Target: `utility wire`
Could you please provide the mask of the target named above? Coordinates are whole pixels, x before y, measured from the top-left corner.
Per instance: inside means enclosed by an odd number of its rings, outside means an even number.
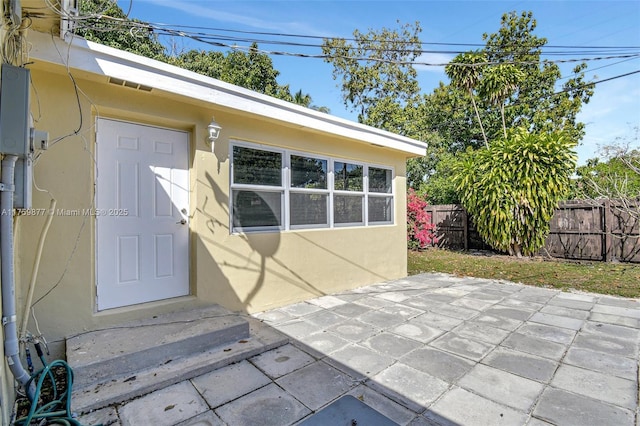
[[[118,31],[127,30],[133,36],[143,32],[145,37],[150,33],[158,35],[184,37],[216,47],[256,52],[269,55],[322,59],[343,59],[353,61],[365,61],[403,65],[438,66],[473,66],[503,64],[537,65],[541,63],[563,63],[597,61],[617,59],[623,59],[619,63],[640,58],[640,46],[578,46],[574,45],[514,46],[504,46],[504,48],[517,47],[522,49],[520,54],[540,54],[541,56],[594,55],[594,57],[585,57],[536,61],[490,61],[474,64],[454,63],[434,63],[416,60],[399,60],[367,56],[352,57],[347,56],[268,50],[228,43],[226,42],[256,43],[308,48],[322,48],[323,44],[317,44],[222,35],[208,33],[201,30],[235,34],[318,40],[324,40],[333,38],[348,41],[405,44],[410,47],[406,49],[388,49],[383,47],[361,48],[353,46],[346,46],[349,50],[379,52],[398,52],[416,55],[431,54],[456,54],[465,52],[457,50],[434,50],[414,49],[410,46],[449,46],[486,47],[486,44],[472,43],[416,42],[392,40],[375,40],[359,38],[327,37],[277,32],[249,31],[210,27],[143,22],[111,17],[103,14],[95,14],[78,17],[67,16],[67,18],[74,20],[78,28],[99,31]],[[635,74],[640,70],[592,82],[585,83],[575,88],[568,88],[549,95],[553,96]],[[569,51],[542,52],[541,47],[548,49],[566,49]],[[520,52],[508,50],[505,54],[516,55]],[[615,64],[609,64],[595,69],[603,68]],[[532,53],[531,49],[539,50]]]
[[[137,32],[153,33],[159,35],[184,37],[215,46],[241,50],[240,46],[226,44],[230,42],[243,43],[256,43],[264,45],[279,45],[304,48],[322,48],[324,44],[303,43],[299,42],[223,35],[198,31],[185,31],[180,28],[202,29],[232,33],[310,39],[328,39],[323,37],[298,34],[275,33],[252,31],[244,31],[216,28],[197,27],[139,22],[102,15],[94,17],[86,17],[77,21],[77,28],[89,29],[95,31],[109,31],[127,29],[133,36]],[[336,38],[347,41],[357,41],[367,43],[389,43],[408,47],[390,48],[372,46],[361,49],[353,46],[347,46],[347,49],[372,51],[408,53],[417,55],[430,53],[451,54],[461,54],[466,50],[438,50],[416,49],[416,45],[484,47],[484,44],[472,43],[442,43],[414,42],[398,40],[374,40],[347,38]],[[621,57],[628,57],[633,54],[640,54],[640,46],[572,46],[568,45],[556,46],[545,45],[544,49],[569,49],[569,51],[540,51],[541,56],[594,55],[610,55],[617,54]],[[539,49],[543,46],[537,46],[505,45],[503,49],[516,47],[516,51],[508,50],[509,54],[527,54],[532,49]],[[291,55],[306,55],[292,52],[275,52],[270,54]]]
[[[179,29],[190,29],[197,30],[216,31],[240,34],[259,35],[278,37],[309,39],[319,40],[334,39],[339,39],[347,41],[379,42],[415,44],[414,42],[385,39],[380,40],[360,38],[359,39],[346,37],[330,36],[316,36],[305,34],[298,34],[275,32],[254,31],[227,29],[223,28],[170,24],[133,21],[111,17],[104,15],[100,15],[98,19],[116,22],[156,31],[159,30],[165,30],[173,32],[177,31],[186,34],[190,33],[196,35],[206,36],[208,33],[197,31],[183,31]],[[640,49],[640,46],[589,46],[567,45],[546,45],[543,47],[554,49],[560,48],[565,49]],[[419,41],[419,45],[448,46],[454,46],[485,47],[485,43],[462,43],[440,42],[425,42]],[[504,47],[520,47],[519,43],[514,45],[507,45]],[[248,40],[252,39],[235,37],[237,39]],[[310,46],[322,46],[317,44],[309,45]],[[272,40],[263,40],[267,42]]]
[[[269,44],[262,40],[239,38],[224,39],[209,35],[172,30],[165,28],[159,28],[154,34],[189,38],[195,41],[216,47],[234,50],[251,51],[273,56],[283,56],[318,59],[329,59],[334,58],[355,61],[367,61],[383,63],[391,63],[401,65],[415,65],[440,67],[448,65],[459,66],[474,66],[504,64],[508,63],[512,64],[535,65],[541,62],[554,63],[565,63],[637,58],[640,57],[640,51],[614,54],[604,56],[558,59],[539,61],[488,61],[481,63],[468,64],[462,63],[435,63],[417,60],[401,60],[367,56],[354,57],[329,54],[319,54],[261,49],[250,46],[243,46],[236,44],[230,44],[222,41]],[[463,53],[463,51],[422,50],[373,48],[365,50],[384,52],[402,52],[411,53],[417,56],[424,54],[454,54]],[[150,25],[133,22],[128,31],[135,37],[135,30],[154,30]],[[126,25],[113,28],[97,27],[83,24],[79,28],[91,29],[95,31],[109,31],[126,29]],[[282,42],[273,42],[270,44],[281,44],[298,47],[314,47],[321,48],[322,45]],[[593,52],[583,51],[578,53],[593,55],[600,54],[599,50]],[[129,24],[131,21],[118,21]],[[518,52],[507,52],[512,55]],[[524,55],[531,52],[523,51]]]

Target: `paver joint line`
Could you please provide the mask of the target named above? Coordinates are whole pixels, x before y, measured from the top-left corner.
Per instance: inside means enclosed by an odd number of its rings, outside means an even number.
[[[200,399],[199,408],[174,423],[179,426],[204,425],[295,424],[344,396],[351,394],[398,424],[424,425],[439,424],[467,426],[482,424],[542,425],[607,424],[640,426],[639,390],[640,328],[638,301],[630,299],[612,299],[585,293],[567,293],[492,280],[454,277],[442,274],[424,274],[312,300],[257,314],[263,324],[290,335],[290,343],[192,380],[193,393]],[[163,394],[159,391],[123,405],[115,411],[124,426],[132,423],[127,418],[139,407]],[[211,390],[215,381],[228,376],[229,384],[224,392]]]

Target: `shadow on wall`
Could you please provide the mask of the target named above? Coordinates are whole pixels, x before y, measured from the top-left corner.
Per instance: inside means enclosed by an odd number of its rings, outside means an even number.
[[[210,200],[207,196],[198,212],[205,217],[209,235],[197,235],[204,246],[213,246],[233,256],[237,261],[233,263],[226,261],[219,262],[214,259],[212,263],[216,279],[213,285],[221,290],[223,285],[229,290],[227,294],[237,294],[231,282],[224,272],[222,268],[254,272],[258,275],[247,296],[242,299],[236,297],[233,302],[238,304],[233,308],[238,308],[246,311],[257,295],[264,287],[267,272],[281,280],[316,296],[326,295],[322,291],[313,285],[301,275],[286,265],[286,263],[276,257],[281,241],[280,232],[238,234],[237,237],[245,242],[251,250],[252,254],[248,255],[245,251],[238,251],[221,243],[222,237],[216,239],[214,235],[224,233],[224,239],[228,239],[229,225],[208,213]],[[236,216],[234,220],[236,226],[254,225],[256,213],[259,213],[260,217],[269,222],[276,222],[278,219],[266,200],[262,200],[261,194],[251,191],[243,191],[242,198],[238,202],[259,203],[259,212],[251,211],[247,214]],[[214,202],[229,216],[229,197],[216,183],[211,175],[207,172],[206,177],[207,181],[202,183],[212,189],[215,198]],[[281,268],[287,271],[287,274],[275,269],[269,269],[268,260],[270,260]],[[253,260],[252,253],[259,255],[259,260]]]

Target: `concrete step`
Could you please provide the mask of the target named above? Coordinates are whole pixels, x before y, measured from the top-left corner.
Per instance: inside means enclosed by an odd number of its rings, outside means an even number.
[[[120,333],[106,335],[90,333],[99,338],[95,347],[106,352],[96,355],[90,344],[94,340],[87,338],[81,340],[69,339],[68,348],[68,360],[74,371],[74,382],[72,398],[72,408],[75,412],[84,413],[129,400],[251,357],[288,343],[288,338],[279,332],[257,320],[229,313],[225,314],[223,322],[228,328],[216,326],[210,322],[212,311],[184,313],[181,321],[172,316],[173,323],[169,324],[156,321],[165,321],[165,316],[150,321],[140,322],[133,329],[134,336],[126,335],[127,328],[119,328]],[[184,327],[185,335],[182,340],[174,335],[180,332],[173,328],[178,322]],[[146,330],[146,334],[171,332],[167,334],[157,334],[155,340],[139,331]],[[196,342],[196,331],[202,332],[200,339],[207,343]],[[213,334],[204,329],[208,326],[217,328]],[[117,344],[112,341],[126,339],[130,342]],[[130,361],[126,352],[118,352],[126,350],[132,352]],[[154,360],[145,359],[143,353],[151,356]],[[153,348],[149,342],[154,340],[157,344]],[[108,354],[117,359],[110,362]],[[111,344],[102,341],[108,338]],[[75,366],[75,361],[84,361]],[[140,338],[140,342],[135,341],[136,336]],[[189,315],[197,317],[189,319]]]
[[[202,352],[214,346],[249,338],[249,324],[245,319],[218,306],[212,306],[191,311],[168,314],[130,323],[114,328],[86,333],[67,339],[67,361],[74,371],[76,377],[75,386],[82,387],[90,383],[101,382],[112,377],[126,375],[153,366],[162,365],[189,354]]]

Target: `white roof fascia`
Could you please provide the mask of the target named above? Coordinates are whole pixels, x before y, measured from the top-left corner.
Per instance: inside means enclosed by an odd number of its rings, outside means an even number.
[[[33,47],[29,54],[32,58],[95,74],[124,80],[182,96],[280,121],[329,134],[333,134],[404,152],[416,156],[425,155],[427,143],[406,137],[300,106],[158,61],[82,39],[78,37],[70,37],[68,44],[59,38],[48,34],[32,31],[28,37]]]

